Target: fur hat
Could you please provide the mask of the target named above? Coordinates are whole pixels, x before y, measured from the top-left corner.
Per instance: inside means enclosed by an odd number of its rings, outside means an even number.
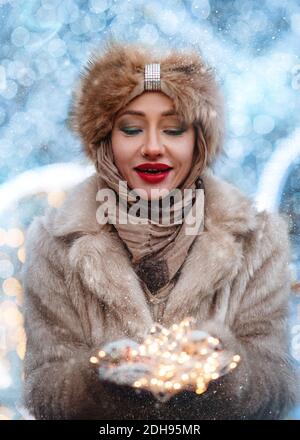
[[[80,75],[78,86],[73,93],[69,114],[68,124],[71,129],[81,137],[86,154],[94,161],[96,160],[96,151],[103,139],[110,135],[113,125],[114,115],[134,98],[144,92],[144,65],[150,63],[160,63],[161,79],[161,91],[170,97],[179,116],[187,124],[191,123],[203,133],[206,143],[207,153],[206,164],[211,165],[219,154],[223,152],[224,123],[223,100],[218,88],[212,68],[208,67],[198,53],[192,49],[185,50],[169,49],[164,53],[152,48],[139,44],[108,41],[101,55],[94,51]]]

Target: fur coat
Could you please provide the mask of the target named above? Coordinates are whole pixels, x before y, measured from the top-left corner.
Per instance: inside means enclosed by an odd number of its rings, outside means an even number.
[[[150,304],[132,267],[124,245],[111,225],[98,225],[96,218],[97,173],[91,176],[72,190],[60,208],[48,208],[44,216],[35,217],[26,233],[26,259],[22,274],[25,293],[24,309],[27,346],[24,363],[24,379],[23,402],[36,419],[193,419],[282,419],[295,402],[296,382],[294,370],[288,354],[287,319],[290,280],[289,261],[291,256],[286,223],[280,215],[257,211],[251,200],[233,185],[216,177],[208,167],[202,175],[205,188],[205,229],[195,240],[181,269],[180,275],[168,298],[162,320],[163,325],[168,326],[188,316],[195,316],[199,327],[221,340],[225,347],[240,355],[241,360],[237,368],[226,375],[211,382],[207,391],[200,396],[186,391],[174,396],[167,402],[158,404],[149,391],[141,391],[99,380],[96,367],[88,361],[104,343],[125,337],[141,342],[154,321]]]

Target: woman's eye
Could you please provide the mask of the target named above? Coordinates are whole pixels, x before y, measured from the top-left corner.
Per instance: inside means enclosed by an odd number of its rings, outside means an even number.
[[[187,130],[183,129],[179,129],[175,130],[165,130],[166,133],[173,136],[177,136],[182,134]]]
[[[142,129],[133,128],[127,127],[125,127],[120,130],[122,131],[127,135],[136,135],[142,131]],[[165,133],[172,136],[178,136],[182,134],[187,130],[184,129],[171,129],[167,130],[164,130]]]
[[[124,127],[126,128],[122,128],[121,131],[122,131],[126,134],[129,135],[133,135],[137,134],[141,131],[140,129],[130,128],[126,127],[128,128]]]

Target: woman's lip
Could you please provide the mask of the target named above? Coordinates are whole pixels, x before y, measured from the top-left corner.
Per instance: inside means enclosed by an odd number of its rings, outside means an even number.
[[[134,168],[137,171],[142,171],[150,169],[165,172],[163,171],[168,171],[172,169],[172,167],[164,166],[166,167],[161,168],[150,166],[140,167],[138,166]]]
[[[151,183],[158,183],[165,179],[168,176],[169,172],[173,169],[168,169],[168,170],[153,174],[147,173],[136,169],[137,174],[145,181]]]

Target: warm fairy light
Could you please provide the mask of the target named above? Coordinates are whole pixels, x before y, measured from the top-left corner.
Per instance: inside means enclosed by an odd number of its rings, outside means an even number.
[[[218,345],[219,344],[219,340],[218,339],[213,337],[209,337],[208,340],[208,342],[214,345]]]
[[[47,198],[48,204],[56,208],[60,207],[63,203],[66,197],[66,193],[63,191],[54,191],[48,193]]]
[[[5,241],[8,246],[13,247],[17,247],[21,246],[24,242],[24,234],[20,229],[16,228],[12,228],[8,230],[5,236]]]
[[[196,329],[196,320],[188,317],[178,324],[174,324],[168,329],[157,323],[153,326],[141,345],[131,340],[116,341],[105,345],[105,350],[100,350],[96,358],[100,365],[99,370],[100,376],[119,383],[130,385],[136,388],[143,388],[151,391],[158,400],[165,401],[184,388],[199,394],[205,392],[210,381],[218,378],[236,367],[240,359],[240,355],[233,355],[222,348],[219,340],[205,332]],[[117,366],[118,373],[114,373],[116,369]]]
[[[16,351],[18,355],[21,360],[24,360],[26,349],[26,338],[23,338],[25,339],[19,341],[16,348]]]
[[[213,380],[214,378],[214,380],[219,378],[219,374],[218,373],[213,373],[211,376]]]
[[[13,413],[12,409],[8,408],[9,407],[0,406],[0,421],[3,420],[12,420],[13,414]]]
[[[8,329],[16,328],[19,325],[23,325],[24,321],[23,315],[22,314],[15,303],[11,301],[2,301],[0,304],[0,321],[2,325],[7,326]]]
[[[23,289],[21,283],[17,279],[13,277],[8,277],[3,283],[2,288],[4,292],[7,296],[16,296],[18,297],[22,295],[23,291]]]
[[[23,263],[25,262],[26,256],[25,251],[25,247],[23,246],[18,249],[17,256],[20,262]]]
[[[94,356],[90,357],[90,362],[94,364],[98,364],[99,362],[98,358]]]

